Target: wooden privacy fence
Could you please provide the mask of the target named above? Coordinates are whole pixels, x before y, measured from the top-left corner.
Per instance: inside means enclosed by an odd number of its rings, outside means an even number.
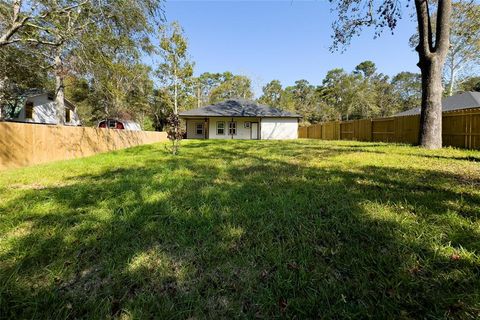
[[[58,126],[5,122],[0,122],[0,169],[19,167],[48,162],[52,161],[76,158],[124,148],[167,140],[167,133],[161,132],[135,131],[81,127]]]
[[[418,144],[418,139],[420,124],[420,115],[409,116],[345,121],[336,121],[317,124],[299,128],[299,138],[305,138],[331,140],[347,140],[370,141],[392,142],[414,144]],[[480,149],[480,109],[467,109],[463,110],[450,112],[444,112],[442,121],[443,143],[446,146],[451,146],[472,149]]]

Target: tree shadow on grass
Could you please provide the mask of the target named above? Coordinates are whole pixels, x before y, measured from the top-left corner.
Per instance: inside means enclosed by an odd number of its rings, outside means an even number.
[[[235,144],[233,149],[221,144],[202,144],[206,147],[200,151],[187,143],[179,157],[171,157],[152,146],[122,152],[118,156],[133,155],[143,160],[134,167],[126,166],[76,177],[71,184],[25,191],[0,207],[5,214],[0,223],[11,225],[0,255],[0,317],[5,318],[102,318],[129,314],[134,318],[220,318],[277,318],[351,318],[356,317],[399,318],[477,317],[479,310],[479,261],[475,254],[480,247],[480,236],[473,225],[478,223],[480,199],[467,182],[452,174],[431,170],[409,170],[372,166],[313,168],[303,161],[284,160],[281,156],[298,154],[286,144]],[[334,157],[346,151],[307,151],[306,158]],[[462,191],[452,187],[464,183]]]
[[[376,143],[356,141],[340,140],[342,141],[329,141],[321,140],[325,144],[318,145],[315,141],[310,139],[311,140],[301,140],[298,142],[290,144],[290,148],[302,147],[300,146],[310,145],[310,148],[317,149],[321,149],[340,150],[346,152],[362,152],[378,154],[391,155],[409,156],[428,159],[451,160],[475,162],[480,162],[480,156],[474,155],[466,155],[458,156],[454,153],[477,153],[477,150],[472,150],[453,148],[451,149],[455,152],[451,155],[437,154],[437,150],[426,150],[419,147],[413,146],[406,144],[384,143]],[[410,146],[409,150],[413,148],[418,152],[397,152],[391,149],[385,150],[380,150],[388,146],[393,147],[398,146]],[[443,149],[439,151],[443,153]]]

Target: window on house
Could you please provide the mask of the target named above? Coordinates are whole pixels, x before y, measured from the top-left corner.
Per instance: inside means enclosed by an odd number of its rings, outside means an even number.
[[[108,127],[108,128],[112,128],[115,129],[117,124],[117,121],[115,120],[109,120],[107,121]]]
[[[229,122],[229,135],[236,135],[237,133],[237,123],[235,122]]]
[[[225,122],[221,121],[220,121],[218,122],[217,123],[217,135],[224,135],[225,133]]]
[[[203,123],[197,123],[196,126],[196,134],[199,135],[203,135],[204,133],[204,127]]]
[[[66,109],[65,112],[65,122],[69,123],[71,120],[71,111],[70,109]]]
[[[250,128],[251,126],[251,122],[245,122],[244,124],[244,128]]]
[[[33,111],[34,105],[33,107],[33,102],[30,101],[26,103],[25,110],[25,118],[28,119],[32,119],[33,117]]]

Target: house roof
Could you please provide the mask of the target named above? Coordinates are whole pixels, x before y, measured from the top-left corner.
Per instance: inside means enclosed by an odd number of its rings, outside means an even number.
[[[186,111],[178,113],[182,117],[255,117],[270,117],[293,118],[300,118],[300,115],[286,111],[281,110],[264,105],[258,104],[252,101],[239,99],[231,99],[219,103],[196,109]]]
[[[41,95],[49,93],[45,91],[45,90],[37,88],[31,88],[26,90],[19,95],[19,97],[24,99]]]
[[[457,110],[475,108],[480,108],[480,92],[467,92],[449,97],[447,97],[442,99],[442,111],[445,112],[455,111]],[[421,109],[418,107],[396,114],[395,116],[405,116],[416,115],[420,114]]]
[[[23,99],[30,99],[39,96],[47,95],[48,99],[53,101],[54,99],[54,94],[51,92],[40,89],[32,88],[34,89],[29,89],[19,96]],[[76,108],[76,107],[73,103],[66,98],[64,98],[65,103],[68,108],[73,110],[74,112]]]

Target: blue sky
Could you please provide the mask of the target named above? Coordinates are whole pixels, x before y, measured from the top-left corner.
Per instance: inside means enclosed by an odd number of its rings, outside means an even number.
[[[405,12],[393,36],[387,30],[379,39],[373,39],[373,31],[367,31],[353,41],[345,53],[331,53],[328,49],[331,43],[331,23],[335,16],[330,10],[329,1],[166,1],[165,12],[168,21],[179,21],[183,27],[190,46],[189,51],[196,64],[195,73],[228,71],[249,76],[252,80],[254,90],[257,96],[261,93],[261,86],[273,79],[279,79],[284,86],[293,84],[296,80],[305,79],[314,84],[320,84],[327,71],[334,68],[340,67],[350,71],[359,63],[365,60],[371,60],[375,62],[379,71],[392,76],[401,71],[419,71],[416,66],[417,56],[408,45],[408,39],[415,30],[415,23],[410,17],[410,12]]]

